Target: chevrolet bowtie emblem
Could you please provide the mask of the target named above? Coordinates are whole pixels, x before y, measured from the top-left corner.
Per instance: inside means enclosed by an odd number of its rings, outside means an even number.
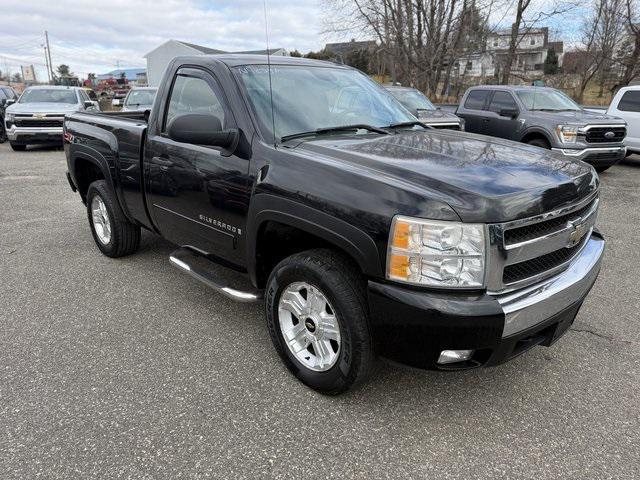
[[[33,117],[38,119],[42,119],[46,117],[46,115],[42,113],[35,113],[37,114],[33,114]]]
[[[589,228],[586,223],[580,219],[569,223],[570,228],[572,228],[566,248],[570,248],[576,246],[583,238],[586,234]]]

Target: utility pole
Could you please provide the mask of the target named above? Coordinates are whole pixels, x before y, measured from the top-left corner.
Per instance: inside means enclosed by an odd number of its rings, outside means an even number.
[[[43,44],[42,46],[44,50],[45,61],[47,72],[48,79],[49,85],[51,82],[51,73],[48,58],[46,45]]]
[[[51,78],[55,80],[55,75],[53,69],[53,65],[51,59],[51,53],[48,35],[48,32],[45,30],[46,52],[47,50],[48,61],[51,74]]]

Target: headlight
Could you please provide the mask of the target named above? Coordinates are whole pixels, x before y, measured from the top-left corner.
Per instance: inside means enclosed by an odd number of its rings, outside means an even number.
[[[572,125],[558,125],[556,129],[559,138],[562,143],[576,143],[578,131],[579,127]]]
[[[478,288],[484,286],[485,268],[485,226],[481,224],[470,224],[455,222],[425,220],[401,216],[396,216],[393,221],[390,235],[387,262],[387,279],[419,285],[438,287]]]
[[[9,122],[13,122],[15,118],[15,114],[11,113],[5,112],[5,121]]]

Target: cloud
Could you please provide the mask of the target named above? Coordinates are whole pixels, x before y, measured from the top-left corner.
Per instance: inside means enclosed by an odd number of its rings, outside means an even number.
[[[19,65],[34,64],[41,79],[46,77],[43,48],[45,28],[49,33],[53,66],[65,63],[76,73],[85,76],[90,72],[102,73],[120,66],[145,66],[143,55],[170,38],[182,40],[224,50],[265,49],[265,22],[263,0],[215,1],[179,0],[111,0],[104,2],[69,0],[34,0],[27,2],[17,2],[3,12],[2,29],[0,33],[0,70],[19,71]],[[321,36],[321,9],[319,0],[300,0],[293,2],[282,0],[267,0],[270,46],[306,51],[320,49],[324,42]]]

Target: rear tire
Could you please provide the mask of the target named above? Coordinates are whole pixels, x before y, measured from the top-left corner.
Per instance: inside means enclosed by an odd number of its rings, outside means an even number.
[[[539,147],[546,149],[550,149],[551,147],[549,143],[546,139],[540,138],[535,138],[528,141],[527,144]]]
[[[338,395],[367,379],[373,359],[373,349],[369,327],[365,280],[349,258],[337,252],[326,249],[314,249],[290,256],[282,261],[273,269],[267,284],[265,304],[268,328],[275,348],[285,364],[298,379],[311,388],[325,394]]]
[[[129,255],[138,249],[140,241],[140,227],[129,222],[122,212],[115,197],[108,186],[105,180],[98,180],[89,185],[86,201],[88,218],[93,237],[97,246],[104,255],[114,258]]]
[[[11,143],[10,141],[10,144],[11,148],[15,151],[25,151],[26,149],[26,145]]]

